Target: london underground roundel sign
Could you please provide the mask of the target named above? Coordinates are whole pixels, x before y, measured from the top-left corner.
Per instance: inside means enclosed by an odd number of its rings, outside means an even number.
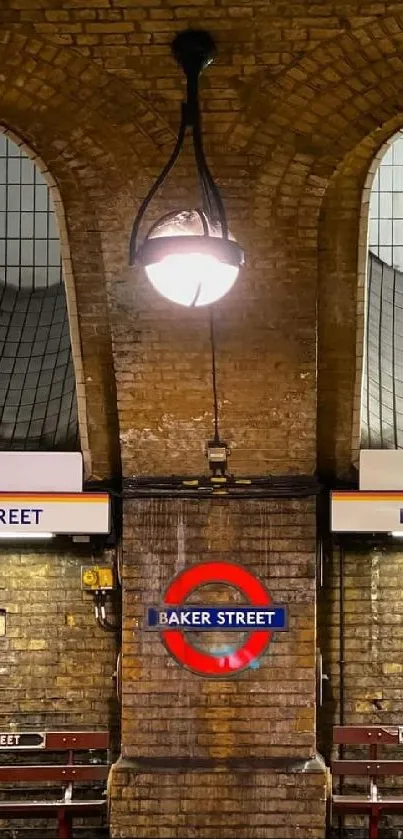
[[[242,566],[227,562],[206,562],[194,566],[181,572],[168,587],[161,607],[148,608],[147,628],[158,630],[168,652],[184,667],[201,676],[216,677],[232,676],[249,667],[253,667],[270,642],[274,631],[283,631],[287,629],[286,607],[273,604],[269,593],[260,581]],[[186,605],[186,601],[198,588],[213,584],[224,584],[237,589],[248,603],[237,605],[204,606]],[[201,631],[226,631],[247,633],[246,640],[238,646],[221,652],[206,652],[199,649],[186,637],[188,633]]]

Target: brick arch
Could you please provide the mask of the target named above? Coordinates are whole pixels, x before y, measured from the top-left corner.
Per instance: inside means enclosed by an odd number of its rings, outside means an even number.
[[[171,141],[171,131],[157,115],[123,84],[75,53],[17,33],[2,31],[0,47],[0,121],[6,130],[11,131],[48,173],[52,182],[60,229],[73,341],[78,369],[77,388],[81,411],[81,427],[87,425],[88,437],[86,456],[87,476],[100,478],[120,473],[116,396],[107,295],[107,275],[113,274],[114,250],[110,246],[110,231],[116,235],[115,250],[122,247],[127,218],[123,217],[128,208],[133,213],[136,198],[144,192],[139,160],[146,166],[162,151],[165,141]]]
[[[318,229],[319,249],[318,272],[318,464],[323,473],[352,475],[352,468],[357,467],[360,436],[361,384],[365,321],[366,293],[366,273],[368,246],[368,218],[371,184],[379,162],[385,151],[385,145],[403,124],[403,113],[368,136],[348,154],[331,179],[322,203]]]
[[[321,472],[346,476],[351,474],[353,436],[353,415],[356,408],[357,274],[362,192],[372,159],[382,145],[403,123],[401,96],[403,77],[403,19],[385,17],[340,37],[313,51],[276,81],[270,92],[270,111],[243,148],[256,167],[254,218],[260,228],[270,225],[276,259],[273,263],[270,279],[273,283],[293,281],[298,315],[296,330],[301,329],[300,348],[306,334],[318,334],[317,431],[317,462]],[[303,359],[295,351],[293,360],[304,379],[311,376]],[[308,415],[312,408],[313,384],[305,406]],[[264,110],[261,98],[258,110]]]
[[[366,330],[367,304],[367,280],[369,248],[368,244],[369,224],[369,211],[373,182],[379,166],[385,154],[396,138],[398,131],[391,131],[387,140],[380,145],[371,160],[361,195],[361,208],[359,224],[357,274],[356,336],[356,362],[352,428],[352,463],[358,468],[361,436],[362,394],[364,359],[364,345]],[[401,130],[403,120],[396,127]]]
[[[89,477],[92,473],[92,462],[88,436],[87,405],[80,334],[78,318],[76,292],[71,263],[71,255],[64,209],[57,183],[40,157],[14,133],[0,125],[0,133],[5,134],[30,158],[42,174],[48,186],[57,220],[63,265],[63,279],[65,287],[69,321],[72,356],[76,382],[76,386],[80,443],[84,464],[84,474]]]
[[[84,457],[86,477],[105,477],[118,471],[119,457],[117,438],[117,426],[112,355],[100,237],[94,204],[79,177],[68,169],[64,158],[50,154],[44,138],[35,144],[35,136],[30,132],[30,143],[21,141],[26,135],[23,122],[8,118],[7,112],[0,102],[0,115],[7,117],[3,121],[6,126],[12,125],[13,129],[5,128],[6,132],[29,154],[45,175],[51,189],[58,222],[75,371],[81,442]]]

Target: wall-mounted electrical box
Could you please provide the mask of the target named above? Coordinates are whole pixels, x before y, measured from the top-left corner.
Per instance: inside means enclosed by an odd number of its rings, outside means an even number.
[[[81,579],[82,589],[88,591],[111,590],[115,588],[114,569],[110,566],[81,566]]]

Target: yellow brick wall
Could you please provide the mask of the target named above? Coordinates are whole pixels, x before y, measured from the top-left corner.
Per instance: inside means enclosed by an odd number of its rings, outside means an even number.
[[[86,728],[116,729],[118,724],[116,695],[113,675],[115,671],[118,639],[101,629],[95,621],[92,596],[81,590],[81,565],[100,564],[103,555],[98,552],[94,554],[85,546],[79,547],[67,543],[57,549],[47,546],[30,552],[1,545],[0,582],[0,607],[6,610],[7,630],[5,636],[0,638],[2,678],[1,683],[0,728],[5,731],[11,726],[21,729]]]
[[[29,551],[3,544],[0,551],[0,608],[6,610],[6,635],[0,638],[0,731],[103,730],[110,731],[114,753],[119,750],[119,710],[114,676],[120,638],[99,628],[94,616],[92,596],[81,591],[81,566],[111,561],[110,553],[93,552],[86,546],[76,546],[59,541],[58,546],[37,547]],[[3,839],[44,839],[55,835],[55,823],[50,819],[43,820],[39,811],[35,819],[0,819],[0,833]],[[33,751],[30,756],[3,753],[2,760],[41,762],[43,755]],[[11,793],[16,800],[26,795],[37,801],[44,795],[43,784],[24,794],[21,787]],[[99,817],[86,819],[87,835],[94,839],[102,834],[98,831]],[[2,785],[0,799],[10,799],[10,788]],[[53,788],[52,797],[63,794]],[[110,614],[110,619],[116,621],[117,615]]]

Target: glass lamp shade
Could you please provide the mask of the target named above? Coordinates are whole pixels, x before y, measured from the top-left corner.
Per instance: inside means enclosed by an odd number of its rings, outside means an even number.
[[[163,296],[171,301],[187,307],[198,307],[211,304],[223,297],[234,285],[243,261],[243,252],[233,238],[223,239],[220,226],[213,226],[202,212],[197,210],[190,210],[179,213],[172,213],[165,217],[153,227],[139,251],[138,258],[143,265],[153,287]]]

